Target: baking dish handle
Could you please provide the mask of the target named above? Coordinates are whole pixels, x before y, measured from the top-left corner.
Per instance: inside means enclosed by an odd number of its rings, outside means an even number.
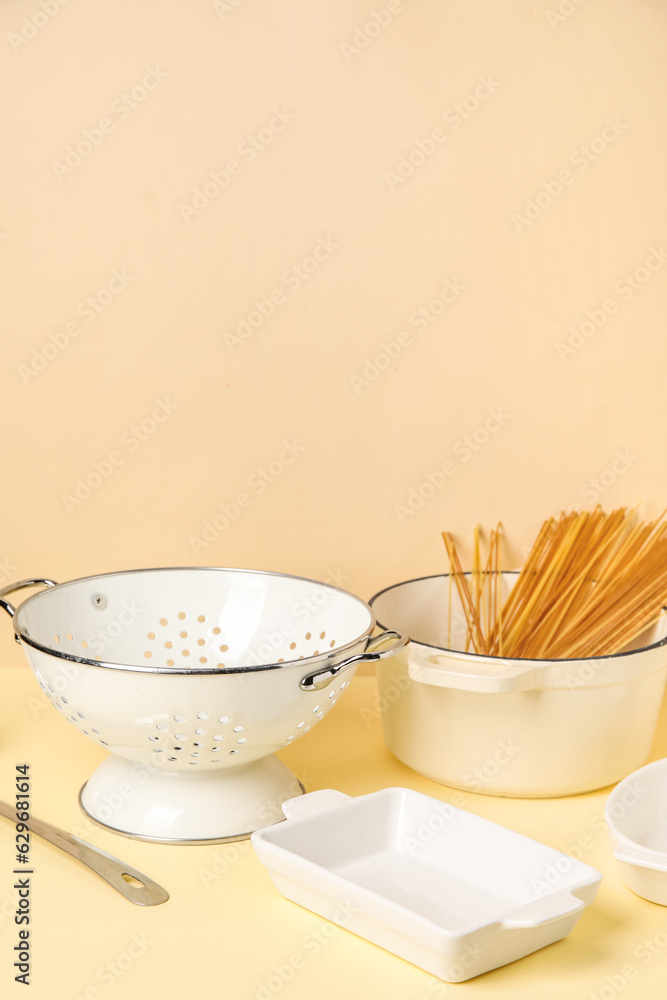
[[[8,585],[0,589],[0,605],[12,618],[16,612],[16,608],[9,602],[3,599],[6,594],[23,589],[38,586],[44,586],[48,588],[56,586],[56,582],[46,578],[29,578]]]
[[[312,816],[336,806],[349,799],[349,795],[334,789],[322,789],[289,799],[282,803],[282,808],[287,820],[296,819],[306,816]]]
[[[582,911],[586,905],[583,900],[576,897],[570,893],[562,893],[552,896],[547,896],[520,907],[502,921],[501,925],[503,929],[522,929],[535,928],[546,925],[559,919]]]
[[[405,646],[409,642],[409,637],[394,630],[388,630],[369,639],[366,648],[362,653],[356,654],[328,667],[306,674],[300,682],[301,689],[305,691],[316,691],[325,688],[341,673],[356,663],[364,661],[373,661],[393,655]],[[394,640],[390,646],[380,649],[376,648],[390,640]]]
[[[488,693],[512,693],[535,689],[541,686],[538,682],[538,670],[541,668],[531,661],[520,662],[498,659],[492,663],[485,663],[480,656],[479,663],[468,663],[453,657],[445,657],[418,644],[411,643],[408,649],[408,667],[410,679],[414,682],[445,688]]]

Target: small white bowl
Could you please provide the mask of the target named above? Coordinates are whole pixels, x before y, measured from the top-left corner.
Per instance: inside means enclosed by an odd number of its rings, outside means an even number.
[[[605,810],[605,817],[615,859],[619,862],[623,880],[631,891],[652,902],[667,906],[667,759],[661,759],[639,769],[620,782],[608,798]]]
[[[407,788],[390,788],[354,798],[332,790],[317,791],[282,803],[287,822],[255,832],[251,838],[258,857],[282,895],[448,982],[461,982],[518,959],[567,936],[594,897],[602,877],[597,870],[558,851],[490,821]]]

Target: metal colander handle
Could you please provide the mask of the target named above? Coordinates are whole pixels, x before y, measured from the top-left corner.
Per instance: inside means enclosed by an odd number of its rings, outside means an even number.
[[[23,589],[38,586],[53,587],[57,585],[56,581],[46,578],[29,578],[8,585],[0,589],[0,606],[13,618],[16,612],[15,606],[3,599],[6,594]]]
[[[311,692],[323,689],[335,678],[354,664],[363,661],[373,661],[393,655],[405,646],[409,642],[409,637],[395,630],[389,630],[369,639],[366,649],[362,653],[356,654],[334,665],[309,673],[302,678],[300,685],[302,690]],[[389,646],[382,649],[376,648],[391,639],[396,640]]]

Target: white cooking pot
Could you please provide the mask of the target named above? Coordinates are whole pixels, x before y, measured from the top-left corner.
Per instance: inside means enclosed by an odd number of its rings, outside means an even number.
[[[408,647],[378,665],[379,702],[387,746],[401,761],[429,778],[447,785],[488,794],[533,797],[567,795],[593,790],[616,782],[645,762],[652,743],[667,677],[667,614],[633,644],[633,648],[609,656],[572,660],[538,660],[504,659],[465,652],[465,620],[456,588],[452,588],[449,622],[450,588],[447,574],[403,582],[377,593],[369,602],[381,626],[401,629],[412,637]],[[502,573],[502,593],[506,597],[518,574]]]

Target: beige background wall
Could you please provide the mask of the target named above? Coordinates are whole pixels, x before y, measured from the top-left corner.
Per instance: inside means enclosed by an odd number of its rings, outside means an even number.
[[[2,582],[39,573],[59,579],[138,566],[203,564],[260,567],[334,580],[365,597],[392,582],[445,568],[439,531],[446,527],[468,538],[474,522],[505,522],[515,562],[545,516],[571,504],[644,502],[656,514],[666,498],[664,313],[667,295],[667,200],[664,175],[667,9],[661,0],[376,0],[156,2],[5,0],[0,9],[5,177],[0,197],[4,412]],[[3,658],[19,663],[22,655],[6,637]]]

